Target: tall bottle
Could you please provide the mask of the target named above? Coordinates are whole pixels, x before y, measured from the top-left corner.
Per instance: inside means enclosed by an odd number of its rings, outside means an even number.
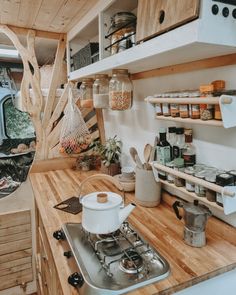
[[[183,151],[185,146],[184,129],[185,128],[176,128],[176,140],[173,146],[173,157],[174,159],[178,158],[182,158],[183,156]]]
[[[173,159],[173,148],[174,144],[176,141],[176,127],[169,127],[168,130],[168,141],[171,147],[171,159]]]
[[[157,144],[156,151],[156,158],[157,162],[163,165],[167,165],[165,164],[171,161],[171,147],[169,143],[166,138],[166,129],[164,128],[160,128],[159,133],[159,143]],[[165,180],[166,178],[166,173],[161,171],[159,171],[159,176],[160,178]]]
[[[196,149],[194,145],[192,143],[192,129],[185,129],[184,133],[185,135],[185,144],[183,152],[183,156],[185,168],[186,167],[192,166],[196,164]]]

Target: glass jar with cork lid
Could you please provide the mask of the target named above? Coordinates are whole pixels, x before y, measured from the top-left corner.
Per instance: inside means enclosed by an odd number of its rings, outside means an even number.
[[[127,69],[115,69],[113,70],[112,71],[112,77],[109,83],[109,105],[112,110],[125,110],[130,109],[132,105],[133,91],[133,87],[132,82],[129,77],[129,74]]]
[[[81,95],[80,99],[80,103],[81,107],[86,108],[93,108],[93,78],[84,78],[80,86],[80,95]]]
[[[93,103],[95,108],[109,108],[109,78],[107,74],[98,74],[96,75],[95,76],[95,80],[93,84]]]

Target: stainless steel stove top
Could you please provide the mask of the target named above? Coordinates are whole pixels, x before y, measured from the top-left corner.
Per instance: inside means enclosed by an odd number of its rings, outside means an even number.
[[[165,278],[169,275],[169,264],[158,252],[147,243],[143,239],[127,222],[124,222],[119,230],[109,235],[96,235],[85,232],[81,224],[69,223],[64,225],[62,229],[69,244],[74,257],[78,265],[80,273],[79,275],[80,285],[80,294],[92,295],[103,294],[124,294],[135,289],[158,281]]]

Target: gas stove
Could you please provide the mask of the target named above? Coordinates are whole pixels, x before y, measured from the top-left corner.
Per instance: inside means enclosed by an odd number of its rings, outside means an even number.
[[[124,222],[119,230],[107,235],[97,235],[86,232],[80,223],[68,223],[63,225],[62,230],[54,233],[54,237],[58,239],[66,239],[69,244],[72,254],[78,266],[78,272],[74,273],[68,278],[68,282],[75,287],[79,289],[79,294],[84,295],[103,295],[124,294],[133,290],[158,281],[165,278],[169,275],[170,269],[168,262],[136,232],[128,222]]]

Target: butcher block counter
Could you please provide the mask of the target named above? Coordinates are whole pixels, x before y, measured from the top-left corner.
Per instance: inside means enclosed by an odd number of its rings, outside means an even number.
[[[198,283],[233,269],[236,267],[236,229],[213,217],[208,220],[206,233],[207,239],[207,245],[202,248],[194,248],[187,245],[183,242],[183,221],[178,220],[175,215],[171,206],[176,199],[164,192],[162,202],[158,207],[152,208],[146,208],[138,205],[129,216],[128,220],[144,238],[164,256],[170,265],[171,271],[170,275],[165,279],[137,290],[128,293],[131,295],[139,295],[170,294]],[[58,282],[54,283],[53,288],[57,287],[58,293],[53,289],[51,294],[58,294],[71,295],[78,294],[78,291],[68,284],[67,279],[72,272],[76,271],[76,267],[70,260],[65,258],[63,254],[67,249],[63,246],[63,242],[55,240],[52,235],[54,231],[60,229],[63,224],[69,222],[81,222],[81,213],[76,215],[70,214],[53,208],[53,206],[70,197],[77,194],[79,186],[82,180],[96,172],[85,172],[75,171],[71,169],[64,170],[60,170],[36,173],[31,173],[30,177],[35,197],[38,218],[44,233],[40,233],[47,241],[45,242],[50,249],[49,257],[46,263],[54,263],[56,275]],[[87,193],[94,191],[116,191],[112,184],[99,180],[85,186],[84,192]],[[134,194],[126,194],[126,203],[135,202]],[[43,277],[40,284],[44,284]]]

